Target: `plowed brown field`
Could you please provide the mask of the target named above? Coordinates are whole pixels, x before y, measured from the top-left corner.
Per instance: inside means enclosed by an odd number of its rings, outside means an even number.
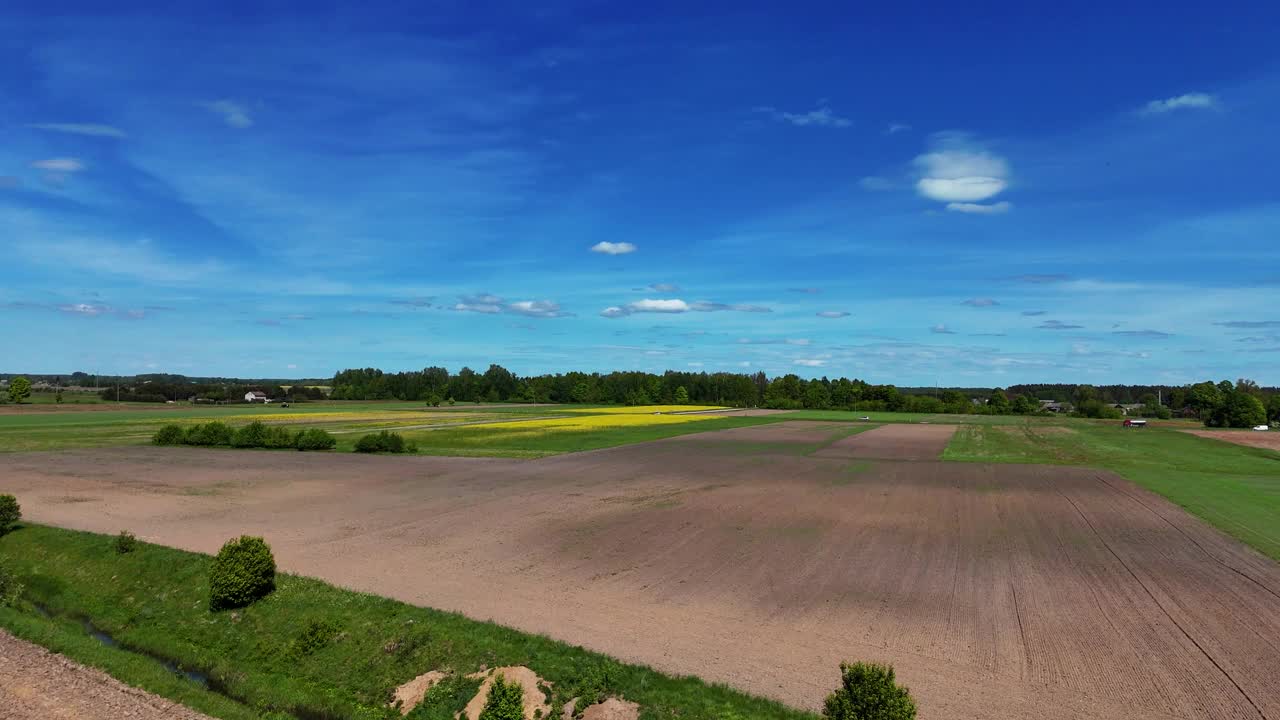
[[[255,451],[137,448],[4,456],[0,490],[18,493],[29,517],[40,522],[113,533],[125,527],[152,541],[208,552],[240,532],[266,535],[284,568],[355,588],[494,620],[642,662],[815,708],[836,683],[842,658],[892,662],[917,697],[923,719],[1280,718],[1280,566],[1205,525],[1167,501],[1106,472],[1079,468],[874,459],[937,456],[951,430],[940,426],[900,425],[863,432],[807,456],[784,452],[745,452],[716,433],[526,462],[489,459],[403,458]],[[811,443],[818,428],[785,423],[749,432],[743,442]]]
[[[1224,441],[1240,445],[1280,451],[1280,433],[1274,430],[1265,432],[1242,430],[1189,430],[1185,432],[1200,436]]]

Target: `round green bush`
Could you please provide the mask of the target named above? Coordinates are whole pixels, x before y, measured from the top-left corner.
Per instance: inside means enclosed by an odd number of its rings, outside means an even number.
[[[299,450],[307,451],[312,450],[329,450],[336,446],[336,439],[331,434],[324,430],[319,428],[310,428],[299,432],[295,440],[295,447]]]
[[[242,448],[254,448],[265,447],[265,438],[267,431],[267,426],[259,421],[254,421],[235,430],[230,443],[233,447]]]
[[[416,448],[412,445],[405,442],[402,436],[396,433],[384,430],[377,433],[362,436],[355,445],[356,452],[367,453],[376,453],[380,452],[395,453],[413,452]]]
[[[167,424],[160,428],[153,437],[153,444],[165,446],[178,445],[184,442],[186,434],[183,427],[177,424]]]
[[[915,720],[917,709],[908,689],[897,684],[892,666],[858,662],[851,664],[841,663],[842,686],[826,698],[822,716],[831,720]]]
[[[478,720],[525,720],[523,705],[523,688],[518,682],[506,683],[502,675],[498,674],[494,678],[487,697],[485,705]]]
[[[246,606],[274,591],[276,566],[270,548],[262,537],[242,536],[226,542],[213,561],[210,573],[210,610],[218,610]]]
[[[184,440],[184,444],[200,446],[217,446],[230,445],[234,432],[230,426],[220,421],[213,421],[208,423],[194,425],[188,428]]]
[[[115,539],[113,545],[114,549],[117,554],[125,554],[135,551],[137,543],[136,536],[127,530],[122,530]]]
[[[14,495],[8,494],[0,494],[0,535],[5,534],[14,528],[22,516],[20,506]]]

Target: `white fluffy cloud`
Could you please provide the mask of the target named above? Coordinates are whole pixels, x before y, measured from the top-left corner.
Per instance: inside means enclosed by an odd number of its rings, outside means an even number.
[[[638,313],[673,313],[730,311],[754,313],[762,313],[773,312],[768,307],[744,304],[730,304],[706,301],[687,302],[678,298],[664,299],[651,299],[647,298],[620,306],[610,306],[598,313],[604,318],[618,318]]]
[[[827,364],[827,360],[814,358],[799,358],[794,361],[796,365],[807,367],[820,367]]]
[[[946,209],[949,211],[973,214],[993,215],[1007,213],[1012,207],[1011,203],[1005,201],[1001,201],[990,204],[985,204],[965,202],[951,202],[946,205]]]
[[[83,170],[85,166],[81,161],[75,158],[51,158],[32,162],[31,167],[52,172],[63,173],[71,173]]]
[[[241,104],[230,100],[217,100],[199,103],[203,108],[221,116],[223,120],[228,126],[239,129],[244,129],[253,126],[253,120],[249,114],[247,108]]]
[[[122,130],[108,125],[79,123],[33,123],[26,126],[30,128],[49,131],[100,137],[123,138],[127,136]]]
[[[987,206],[975,206],[985,209],[975,210],[973,204],[990,199],[1008,188],[1010,171],[1006,159],[974,146],[963,136],[951,135],[937,139],[937,149],[916,157],[915,164],[921,175],[915,186],[921,196],[949,204],[948,209],[964,212],[990,212]],[[1007,205],[997,212],[1009,209]]]
[[[633,244],[628,242],[617,242],[601,241],[591,247],[590,251],[598,253],[612,255],[617,255],[628,254],[636,251],[638,247]]]
[[[1214,96],[1204,93],[1189,93],[1178,96],[1150,101],[1143,107],[1143,112],[1149,114],[1160,114],[1182,109],[1211,109],[1217,107],[1217,101]]]

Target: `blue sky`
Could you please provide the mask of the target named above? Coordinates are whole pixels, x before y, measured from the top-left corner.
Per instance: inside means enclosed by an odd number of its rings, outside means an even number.
[[[0,286],[0,368],[8,371],[323,376],[350,365],[402,369],[500,363],[522,374],[562,370],[697,369],[860,377],[879,383],[992,386],[1034,381],[1175,383],[1245,376],[1280,385],[1280,9],[1268,3],[1190,10],[1165,4],[1080,7],[914,5],[870,10],[846,3],[767,10],[749,4],[489,3],[368,3],[353,6],[157,5],[113,3],[110,12],[18,2],[0,9],[0,236],[5,281]]]

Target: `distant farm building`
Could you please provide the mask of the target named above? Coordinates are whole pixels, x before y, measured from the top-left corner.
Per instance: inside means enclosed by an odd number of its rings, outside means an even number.
[[[252,391],[245,394],[244,398],[246,402],[260,402],[265,403],[269,402],[269,398],[264,392],[258,391]]]
[[[1058,413],[1069,411],[1065,404],[1054,400],[1039,400],[1040,410]]]

